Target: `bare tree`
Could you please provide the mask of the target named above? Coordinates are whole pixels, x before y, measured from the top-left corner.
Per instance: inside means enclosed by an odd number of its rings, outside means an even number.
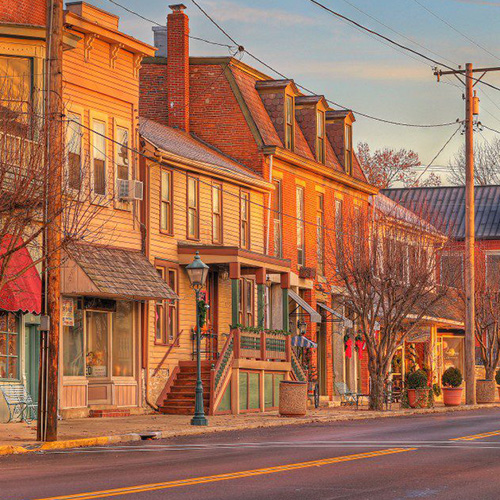
[[[387,148],[377,150],[372,153],[367,142],[358,142],[357,157],[359,162],[368,180],[371,184],[383,189],[401,185],[408,187],[427,186],[439,186],[442,180],[432,172],[426,179],[418,180],[418,173],[415,168],[421,166],[421,162],[417,153],[412,150],[402,149],[398,150]]]
[[[432,311],[444,298],[448,291],[437,284],[437,254],[447,243],[447,239],[426,221],[381,195],[377,195],[375,206],[367,210],[356,209],[345,215],[342,229],[336,228],[336,234],[327,233],[331,259],[330,268],[335,270],[330,283],[341,291],[339,300],[355,314],[357,328],[366,344],[369,374],[371,379],[370,409],[383,410],[384,390],[394,354],[412,332],[421,325],[426,316],[432,315]]]
[[[489,142],[483,142],[475,141],[474,148],[474,179],[475,185],[483,185],[500,184],[500,139],[495,137]],[[461,186],[465,185],[465,147],[462,147],[449,162],[449,170],[450,168],[449,180],[451,184]]]
[[[44,247],[44,235],[49,227],[60,224],[57,230],[62,234],[60,250],[72,243],[84,239],[88,241],[94,239],[102,229],[92,221],[105,208],[106,203],[95,204],[96,196],[89,185],[89,159],[81,140],[81,130],[71,130],[71,122],[64,121],[68,137],[63,154],[67,161],[64,170],[67,174],[60,180],[62,188],[62,202],[59,221],[48,219],[46,208],[56,190],[48,184],[51,169],[55,167],[54,162],[47,161],[46,139],[50,125],[43,117],[37,96],[33,97],[22,92],[23,87],[16,79],[2,78],[0,82],[0,178],[0,290],[33,267],[40,269],[48,257]],[[25,250],[29,252],[31,259],[24,259],[22,266],[16,256]],[[17,265],[12,265],[14,258]]]

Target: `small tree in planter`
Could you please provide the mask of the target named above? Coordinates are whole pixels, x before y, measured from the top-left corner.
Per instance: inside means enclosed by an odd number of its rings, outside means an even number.
[[[429,397],[428,378],[426,373],[422,370],[416,370],[409,374],[406,381],[407,387],[408,403],[411,408],[422,408],[427,406]]]
[[[499,386],[498,388],[499,396],[500,397],[500,370],[497,370],[495,377],[496,384]]]
[[[463,388],[460,387],[463,381],[463,377],[461,371],[457,368],[453,367],[449,367],[442,375],[443,395],[443,401],[446,406],[457,406],[461,404]]]

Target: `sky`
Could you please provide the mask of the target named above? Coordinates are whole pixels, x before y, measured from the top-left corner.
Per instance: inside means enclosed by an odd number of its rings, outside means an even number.
[[[377,117],[406,123],[429,124],[452,122],[464,116],[463,86],[451,75],[438,83],[429,63],[418,57],[398,50],[332,16],[308,0],[196,0],[202,7],[241,45],[271,66],[300,84],[355,111],[354,142],[366,141],[373,150],[386,147],[412,149],[418,153],[423,164],[430,162],[459,125],[436,128],[414,128],[391,125],[357,115],[357,111]],[[453,67],[470,62],[476,67],[500,66],[500,0],[321,0],[325,5],[397,41]],[[124,10],[108,0],[86,0],[96,6],[120,16],[120,30],[152,45],[152,24]],[[480,122],[500,131],[500,91],[478,85],[477,90],[480,101]],[[222,43],[231,43],[197,8],[190,0],[184,0],[190,20],[191,35]],[[161,24],[165,24],[171,0],[115,0],[126,7]],[[191,40],[191,56],[228,55],[226,48]],[[464,142],[464,136],[458,133],[433,164],[446,166]],[[475,134],[478,141],[490,141],[499,134],[484,130]],[[280,78],[245,55],[242,60],[275,78]],[[500,88],[500,71],[487,74],[484,79]],[[432,15],[425,7],[446,22]]]

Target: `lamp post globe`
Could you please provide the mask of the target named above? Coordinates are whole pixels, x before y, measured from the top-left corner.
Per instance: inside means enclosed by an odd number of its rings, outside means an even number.
[[[195,413],[191,421],[191,425],[202,426],[208,425],[208,421],[205,416],[204,412],[203,387],[201,377],[201,321],[199,308],[200,292],[205,284],[207,278],[209,267],[202,262],[198,251],[197,250],[193,262],[186,266],[186,270],[192,287],[195,291],[196,297],[196,350],[197,372],[197,377],[195,393]]]

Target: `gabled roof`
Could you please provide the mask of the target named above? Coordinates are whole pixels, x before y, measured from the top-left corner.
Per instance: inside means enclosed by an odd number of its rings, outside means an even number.
[[[445,186],[442,187],[383,189],[382,193],[413,211],[423,216],[427,220],[450,236],[457,239],[465,239],[465,187]],[[500,239],[500,185],[475,186],[475,225],[476,239]]]
[[[261,178],[244,165],[232,159],[188,133],[178,129],[166,126],[152,120],[141,117],[139,120],[139,129],[140,135],[160,150],[166,152],[171,153],[182,158],[199,162],[215,167],[223,173],[232,173],[244,178],[250,182],[261,181]]]

